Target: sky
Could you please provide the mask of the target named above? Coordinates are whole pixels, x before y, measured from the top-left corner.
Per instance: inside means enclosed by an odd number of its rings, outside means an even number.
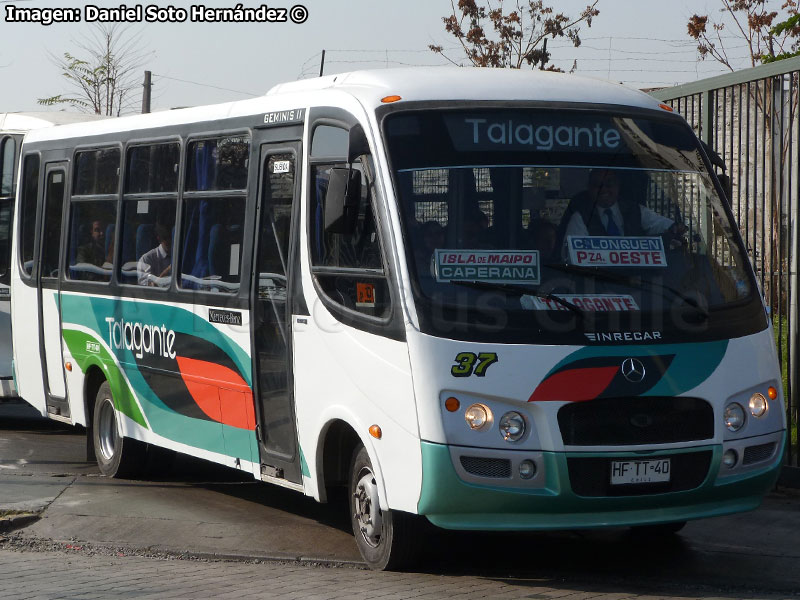
[[[277,83],[318,76],[322,49],[326,51],[325,74],[399,66],[449,64],[426,48],[430,44],[443,45],[448,56],[457,61],[464,58],[455,39],[445,32],[441,18],[451,10],[449,0],[277,0],[268,7],[290,9],[301,1],[308,17],[301,23],[203,23],[197,22],[161,23],[135,22],[126,24],[125,35],[137,38],[136,47],[142,58],[142,78],[145,68],[153,73],[153,110],[239,100],[261,95]],[[582,26],[582,46],[576,49],[564,38],[548,42],[554,64],[568,71],[577,59],[577,74],[614,80],[638,88],[660,87],[693,81],[726,72],[716,61],[697,61],[696,43],[686,33],[686,24],[691,14],[717,14],[721,0],[599,0],[592,28]],[[87,4],[67,0],[0,0],[0,112],[58,110],[40,106],[36,100],[69,91],[51,59],[67,52],[80,56],[79,45],[90,35],[92,26],[86,22],[51,24],[9,22],[6,7],[31,8],[78,8],[83,18]],[[207,8],[236,6],[236,1],[204,0],[153,0],[140,6],[187,8],[200,1]],[[574,17],[588,4],[587,0],[545,0],[557,10]],[[743,41],[729,39],[737,66],[748,67]],[[136,7],[135,2],[96,0],[95,7]],[[240,0],[244,7],[257,7],[267,0]]]

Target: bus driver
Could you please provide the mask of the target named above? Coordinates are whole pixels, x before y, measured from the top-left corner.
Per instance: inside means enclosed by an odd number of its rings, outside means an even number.
[[[669,233],[672,240],[680,245],[679,239],[685,231],[685,227],[669,218],[661,215],[643,205],[633,202],[624,202],[619,199],[620,184],[617,174],[611,169],[594,169],[589,173],[588,191],[575,198],[573,212],[567,224],[564,241],[570,236],[651,236]]]

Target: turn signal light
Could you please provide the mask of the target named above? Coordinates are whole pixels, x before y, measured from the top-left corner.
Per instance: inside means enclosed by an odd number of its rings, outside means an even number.
[[[402,99],[401,96],[397,95],[390,95],[381,99],[382,104],[383,103],[391,103],[396,102]]]
[[[772,386],[770,386],[767,391],[768,393],[769,398],[773,400],[777,399],[778,393],[776,388]]]
[[[460,407],[460,402],[457,398],[453,397],[448,397],[445,402],[445,408],[450,412],[456,412]]]
[[[382,437],[382,431],[379,425],[373,425],[369,427],[369,432],[371,436],[377,439],[381,439]]]
[[[661,103],[659,106],[662,109],[669,112],[673,112],[674,110],[672,107],[666,104]]]
[[[72,371],[72,363],[70,362],[66,362],[65,365],[66,370],[70,372]]]

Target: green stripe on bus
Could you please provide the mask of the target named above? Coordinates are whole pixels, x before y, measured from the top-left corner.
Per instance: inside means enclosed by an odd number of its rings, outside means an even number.
[[[306,477],[310,477],[310,471],[303,452],[302,447],[299,448],[300,462],[301,470],[301,474]]]
[[[87,372],[90,367],[97,366],[102,370],[111,386],[116,408],[122,413],[144,428],[148,428],[147,423],[140,410],[132,391],[127,383],[114,359],[103,346],[92,336],[84,332],[65,328],[62,332],[62,336],[74,360],[83,373]]]

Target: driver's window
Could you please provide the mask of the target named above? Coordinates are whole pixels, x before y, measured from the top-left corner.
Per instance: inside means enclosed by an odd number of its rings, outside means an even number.
[[[384,317],[388,315],[390,306],[389,291],[383,266],[384,262],[374,206],[373,189],[359,159],[351,166],[360,179],[361,189],[354,226],[346,233],[325,228],[325,211],[332,168],[346,169],[350,167],[347,163],[348,133],[345,129],[321,124],[315,128],[312,140],[311,190],[309,212],[309,247],[312,271],[318,284],[329,299],[347,308],[366,315]]]

